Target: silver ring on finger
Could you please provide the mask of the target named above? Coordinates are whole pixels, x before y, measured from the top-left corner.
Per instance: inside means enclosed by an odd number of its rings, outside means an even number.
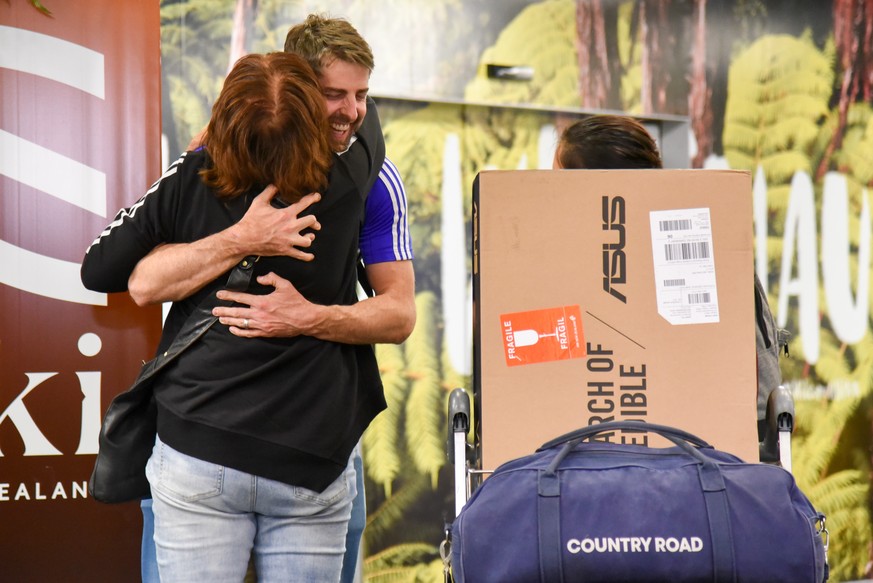
[[[247,319],[243,319],[242,328],[245,329],[249,329],[249,320]]]

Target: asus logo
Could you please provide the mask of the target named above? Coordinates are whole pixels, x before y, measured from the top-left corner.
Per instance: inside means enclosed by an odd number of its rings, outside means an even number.
[[[627,303],[626,296],[615,287],[622,286],[627,283],[626,262],[626,257],[624,249],[626,240],[625,223],[625,202],[623,197],[614,197],[602,196],[602,227],[604,231],[610,231],[614,233],[613,242],[603,243],[602,254],[603,290],[622,302]]]

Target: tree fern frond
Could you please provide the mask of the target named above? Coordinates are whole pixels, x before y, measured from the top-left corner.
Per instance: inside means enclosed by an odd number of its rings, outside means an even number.
[[[437,329],[438,303],[435,295],[431,292],[421,292],[416,299],[418,317],[416,327],[406,344],[410,390],[406,405],[406,435],[408,451],[416,468],[430,477],[435,489],[439,470],[446,463],[445,446],[446,435],[445,416],[443,409],[444,397],[440,380],[440,364],[438,347],[442,346],[442,339]]]
[[[866,577],[867,565],[869,561],[869,546],[871,538],[870,523],[870,515],[865,505],[848,508],[843,508],[826,515],[826,525],[829,532],[831,544],[831,551],[829,555],[830,579],[836,581],[852,581],[861,580]]]
[[[869,104],[854,104],[850,107],[846,132],[843,143],[840,150],[835,157],[839,166],[847,171],[863,186],[873,186],[873,107]]]
[[[402,351],[397,345],[377,345],[376,349],[387,406],[371,423],[362,438],[362,446],[365,470],[369,477],[383,488],[388,497],[391,493],[392,483],[400,471],[401,457],[398,447],[401,428],[401,415],[407,384],[403,371],[403,358]]]
[[[407,513],[429,486],[429,480],[423,476],[414,476],[408,480],[377,508],[369,510],[364,536],[367,548],[378,548],[382,546],[378,543],[393,531],[397,525],[402,522]]]
[[[798,439],[797,455],[795,465],[795,477],[799,486],[805,491],[822,478],[836,451],[843,428],[860,403],[860,399],[847,397],[830,401],[821,400],[817,402],[797,402],[795,407],[800,409],[796,417],[796,432]]]
[[[762,154],[766,155],[771,152],[778,152],[789,149],[796,149],[806,152],[819,134],[817,124],[804,123],[809,118],[802,118],[797,115],[792,115],[788,112],[782,111],[780,116],[770,125],[767,133],[760,141]],[[774,109],[782,109],[783,104],[779,103]]]
[[[810,168],[809,151],[819,134],[818,123],[829,111],[828,104],[832,88],[833,74],[828,59],[811,41],[784,35],[769,35],[761,38],[739,54],[732,62],[728,77],[728,98],[725,116],[724,142],[725,154],[734,169],[752,169],[761,163],[768,174],[768,184],[790,181],[796,169]]]
[[[827,330],[821,330],[820,354],[819,359],[815,365],[815,371],[817,376],[826,384],[841,379],[848,378],[851,372],[838,339],[831,333]]]
[[[754,167],[758,164],[758,158],[753,151],[750,153],[740,149],[726,149],[725,156],[729,164],[732,169],[750,169]]]
[[[771,154],[767,154],[762,152],[760,162],[765,171],[769,183],[776,184],[790,182],[792,178],[797,171],[802,171],[811,172],[809,157],[803,152],[795,150],[786,150]]]
[[[417,566],[410,566],[392,567],[380,569],[367,567],[365,561],[364,571],[366,583],[408,583],[414,580],[417,570]]]
[[[384,490],[386,496],[391,497],[393,482],[400,471],[401,465],[401,457],[396,449],[399,439],[398,423],[396,414],[389,413],[390,409],[383,412],[372,421],[362,438],[362,450],[366,474],[370,478]]]
[[[423,543],[412,542],[393,546],[374,554],[370,555],[365,561],[365,568],[378,569],[383,569],[392,567],[416,565],[421,563],[426,560],[430,560],[434,555],[438,554],[438,549],[434,545]]]
[[[445,581],[444,565],[443,564],[442,559],[436,559],[427,564],[422,564],[418,565],[413,583],[441,583]]]
[[[748,124],[740,123],[739,120],[730,120],[733,122],[724,130],[723,140],[725,147],[745,153],[755,152],[757,148],[760,135],[758,128]]]
[[[405,364],[402,347],[391,344],[378,344],[376,348],[376,354],[379,365],[386,400],[388,407],[375,418],[364,434],[362,447],[367,475],[384,489],[387,496],[391,495],[392,482],[398,475],[401,465],[401,454],[398,450],[400,443],[402,413],[408,386],[404,370]]]
[[[365,565],[365,580],[369,583],[441,583],[445,580],[441,560],[437,559],[425,564],[420,564],[408,566],[380,569],[368,569]]]
[[[869,328],[863,339],[853,346],[855,357],[856,366],[852,374],[852,378],[857,382],[861,398],[865,398],[873,393],[873,333]]]
[[[864,475],[860,470],[848,469],[831,474],[811,486],[806,493],[810,497],[816,499],[816,506],[823,511],[832,512],[839,508],[855,506],[864,501],[864,497],[869,489],[866,484]]]
[[[775,217],[771,218],[770,223],[784,223],[784,219],[789,205],[791,192],[790,183],[784,183],[780,184],[774,184],[768,187],[768,208],[771,212],[776,213]],[[773,233],[774,238],[782,239],[782,232]]]

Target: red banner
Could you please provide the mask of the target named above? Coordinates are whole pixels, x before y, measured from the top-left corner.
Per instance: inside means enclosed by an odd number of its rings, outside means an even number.
[[[138,309],[125,294],[99,294],[83,289],[78,270],[86,249],[122,206],[131,205],[160,173],[160,20],[158,3],[105,0],[43,2],[53,13],[45,16],[25,0],[0,1],[0,311],[0,581],[137,581],[141,520],[137,503],[108,507],[88,498],[87,481],[95,459],[100,420],[113,395],[130,385],[142,361],[152,356],[160,331],[160,308]]]

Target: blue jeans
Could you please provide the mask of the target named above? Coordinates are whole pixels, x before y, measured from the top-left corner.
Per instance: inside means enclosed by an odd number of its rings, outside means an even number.
[[[354,583],[358,562],[360,544],[367,518],[364,482],[363,462],[359,442],[352,454],[356,475],[357,494],[354,500],[346,540],[346,547],[340,583]]]
[[[357,493],[353,502],[351,519],[349,523],[346,541],[346,548],[340,583],[354,583],[361,540],[366,523],[366,507],[363,466],[359,444],[352,454],[356,471]],[[141,552],[141,571],[142,583],[160,583],[154,540],[154,517],[152,507],[152,498],[142,500],[141,505],[143,517],[143,528]]]
[[[337,480],[321,493],[248,474],[182,454],[158,440],[146,469],[152,492],[155,523],[155,545],[161,579],[164,583],[199,581],[242,581],[245,576],[250,556],[254,556],[259,581],[338,582],[342,566],[347,528],[356,491],[354,468],[351,457],[346,469]]]
[[[143,532],[141,546],[141,573],[142,583],[160,583],[154,540],[154,516],[152,506],[153,500],[150,498],[141,500],[141,507],[143,518]]]

